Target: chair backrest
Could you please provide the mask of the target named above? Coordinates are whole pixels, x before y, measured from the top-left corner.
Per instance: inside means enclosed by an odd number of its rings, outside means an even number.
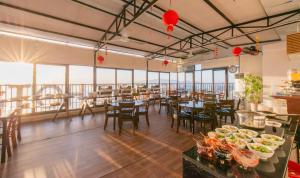
[[[135,110],[135,103],[133,102],[119,102],[119,110],[120,114],[126,114],[130,113],[133,114]]]
[[[220,100],[219,103],[220,103],[220,107],[223,108],[228,108],[233,110],[234,108],[234,100]]]
[[[210,102],[205,102],[204,105],[204,113],[210,115],[211,116],[215,116],[216,111],[217,107],[216,103]]]
[[[129,94],[122,94],[121,97],[123,101],[133,101],[133,95]]]
[[[206,101],[215,101],[216,99],[216,95],[208,93],[206,93],[205,95],[204,93],[203,99]]]

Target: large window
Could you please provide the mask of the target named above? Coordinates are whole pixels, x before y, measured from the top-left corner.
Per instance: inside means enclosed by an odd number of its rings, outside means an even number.
[[[117,82],[118,86],[132,86],[132,70],[119,70],[118,68],[117,73]]]
[[[91,93],[93,92],[93,67],[83,66],[78,66],[70,65],[69,68],[69,90],[71,95],[76,96],[87,96]],[[69,107],[72,109],[80,108],[80,100],[76,97],[70,99]]]
[[[36,91],[36,95],[48,96],[51,95],[61,94],[65,93],[65,71],[66,67],[61,65],[49,65],[37,64],[36,67],[36,84],[37,82]],[[59,103],[63,101],[60,99],[50,99],[48,100],[40,100],[37,104],[37,111],[57,110],[59,106],[54,103]]]
[[[222,69],[218,70],[214,70],[214,76],[213,74],[214,80],[214,92],[217,93],[225,93],[226,91],[226,78],[225,80],[226,76],[226,70]]]
[[[202,90],[206,92],[212,92],[213,90],[213,71],[211,70],[203,70],[202,73]]]
[[[159,83],[159,73],[157,72],[148,72],[148,86],[150,87],[156,85],[160,84]]]
[[[170,75],[170,89],[173,90],[177,90],[177,73],[175,73],[171,72]]]
[[[235,82],[235,73],[230,73],[228,70],[228,96],[229,98],[233,98],[234,96],[234,90],[235,90],[234,88],[235,84],[234,86]]]
[[[0,62],[0,99],[8,99],[19,98],[29,96],[33,95],[32,94],[32,90],[33,70],[33,66],[32,64],[13,62]],[[8,102],[0,106],[2,111],[8,111],[13,109],[17,107],[16,106],[21,104],[21,102]],[[27,110],[23,110],[24,114],[32,111],[29,109]]]
[[[142,86],[146,85],[146,71],[144,70],[134,70],[134,82],[135,86]]]
[[[179,74],[178,72],[178,89],[181,90],[185,90],[185,73],[184,72],[180,72]]]
[[[187,72],[185,73],[186,77],[186,83],[185,81],[186,87],[185,85],[186,91],[191,92],[193,91],[193,72]]]
[[[115,88],[115,69],[99,68],[98,67],[96,71],[97,73],[97,86],[99,90],[100,88],[101,87],[110,87]]]
[[[200,90],[201,92],[201,86],[202,80],[201,82],[202,78],[201,75],[202,77],[202,71],[195,71],[195,90],[199,92]]]
[[[166,91],[169,90],[169,73],[165,73],[161,72],[160,75],[160,87],[162,92],[164,93],[168,92]]]

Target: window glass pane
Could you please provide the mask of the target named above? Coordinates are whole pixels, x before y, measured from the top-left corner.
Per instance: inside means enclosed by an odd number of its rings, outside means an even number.
[[[132,86],[132,70],[119,70],[118,68],[117,73],[117,82],[118,86]]]
[[[162,73],[161,71],[160,76],[160,87],[162,92],[164,93],[168,92],[166,91],[169,90],[169,73]]]
[[[93,67],[84,66],[80,66],[70,65],[69,68],[69,80],[70,84],[93,84]]]
[[[199,92],[200,90],[201,92],[201,71],[195,71],[195,90]]]
[[[36,68],[37,72],[36,71],[37,78],[36,82],[38,83],[36,84],[65,84],[65,66],[51,65],[42,65],[38,64]]]
[[[213,83],[212,73],[213,75],[212,70],[203,70],[202,73],[202,91],[207,92],[212,92],[213,90],[212,86],[213,87],[212,81]]]
[[[226,91],[225,89],[226,89],[225,81],[226,82],[225,78],[226,78],[225,72],[227,71],[224,70],[215,70],[214,73],[214,92],[217,93],[224,93],[225,95]]]
[[[113,89],[115,86],[115,69],[98,68],[97,69],[97,86],[100,85],[102,85],[99,87],[104,87],[111,86]]]
[[[160,84],[159,83],[159,73],[157,72],[148,72],[148,83],[149,87],[156,85]]]
[[[72,96],[87,96],[93,92],[93,67],[84,66],[80,66],[70,65],[69,68],[69,89]],[[79,97],[75,97],[70,99],[69,106],[72,109],[76,109],[80,108],[80,100],[77,98]]]
[[[0,99],[20,99],[23,97],[28,97],[32,95],[32,91],[33,71],[33,64],[24,63],[16,62],[0,62],[0,90],[2,94],[0,95]],[[23,103],[17,102],[8,102],[6,103],[2,103],[1,106],[1,111],[4,112],[9,112],[16,108],[18,104],[19,105]],[[31,109],[22,110],[23,113],[30,113]],[[27,102],[25,103],[29,103],[31,102]]]
[[[235,78],[235,73],[232,73],[228,72],[228,97],[232,99],[234,96],[234,92]]]
[[[191,72],[187,72],[186,75],[186,91],[191,92],[193,89],[193,73]]]
[[[173,90],[177,90],[177,73],[170,73],[170,86],[171,84],[170,89]]]
[[[36,79],[37,83],[36,92],[37,90],[36,95],[41,96],[52,96],[57,94],[61,94],[65,93],[65,71],[66,67],[65,66],[55,65],[45,65],[39,64],[37,65],[36,66]],[[39,100],[37,103],[37,111],[41,111],[58,110],[59,105],[63,102],[63,99],[48,99],[46,100]]]
[[[178,72],[178,89],[183,90],[185,89],[185,73],[184,72],[180,72],[179,74]]]
[[[195,70],[201,70],[202,68],[201,64],[196,64],[195,66]]]
[[[0,82],[1,86],[3,84],[32,84],[33,76],[33,64],[22,63],[14,62],[0,62]]]
[[[146,85],[146,71],[144,70],[134,70],[134,82],[136,86]]]

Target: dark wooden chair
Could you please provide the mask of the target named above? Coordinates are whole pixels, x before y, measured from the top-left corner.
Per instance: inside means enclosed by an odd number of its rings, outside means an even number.
[[[148,111],[149,107],[149,103],[148,101],[144,101],[145,105],[144,103],[144,106],[140,106],[138,110],[138,116],[145,116],[145,117],[148,127],[150,127],[149,117],[149,113]]]
[[[131,94],[122,94],[121,97],[123,101],[133,101],[134,99],[133,95]]]
[[[123,122],[127,122],[128,121],[132,122],[133,126],[133,133],[135,133],[135,129],[137,124],[136,123],[136,119],[137,121],[135,106],[134,102],[120,102],[119,105],[118,123],[119,127],[119,134],[121,134],[123,125]]]
[[[182,109],[179,105],[179,102],[172,102],[170,106],[170,110],[172,122],[171,123],[171,128],[173,128],[175,120],[177,120],[177,126],[176,130],[177,134],[179,132],[179,128],[181,124],[181,120],[183,122],[183,126],[186,126],[186,121],[188,121],[190,125],[190,131],[192,128],[192,123],[191,118],[192,120],[191,114],[183,110]]]
[[[113,118],[113,128],[115,131],[116,119],[118,116],[119,111],[115,108],[110,107],[108,103],[107,104],[107,100],[105,100],[104,103],[105,120],[104,126],[104,129],[105,131],[108,123],[108,119],[111,118]]]
[[[211,130],[213,130],[215,127],[217,121],[216,119],[216,115],[217,105],[215,103],[211,102],[206,102],[205,101],[203,109],[204,108],[203,112],[199,112],[198,114],[194,115],[193,120],[193,122],[197,122],[200,123],[200,127],[203,128],[204,128],[204,132],[206,133],[206,125],[208,122],[211,126]],[[193,132],[194,134],[195,127],[195,123],[193,123]]]
[[[215,102],[216,100],[216,95],[211,93],[206,93],[205,95],[204,93],[203,100],[206,101],[211,102]]]
[[[161,97],[159,94],[159,113],[161,113],[161,110],[162,106],[166,107],[167,111],[168,114],[169,110],[169,105],[168,101],[166,97]]]
[[[0,132],[0,137],[2,141],[0,144],[1,146],[1,162],[4,162],[5,160],[5,153],[7,152],[9,158],[12,154],[12,147],[15,148],[17,147],[17,140],[21,140],[20,122],[20,118],[17,114],[19,110],[15,110],[8,118],[6,123],[2,123],[1,121],[0,127],[1,133]],[[5,130],[3,124],[6,124]],[[5,137],[7,139],[4,139],[4,135]]]
[[[227,117],[229,116],[231,119],[231,123],[233,123],[235,118],[235,111],[234,107],[235,105],[235,101],[233,100],[220,100],[219,103],[219,107],[217,111],[218,116],[219,114],[220,120],[220,127],[222,124],[222,120],[224,116],[225,118],[225,124],[227,121]]]

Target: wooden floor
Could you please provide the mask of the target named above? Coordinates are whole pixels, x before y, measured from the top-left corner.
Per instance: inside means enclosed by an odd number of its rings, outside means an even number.
[[[6,164],[0,166],[1,176],[9,178],[59,178],[78,177],[91,178],[95,177],[116,178],[134,177],[141,178],[147,177],[151,178],[182,177],[182,151],[186,150],[194,145],[191,134],[183,129],[177,134],[175,129],[170,129],[171,120],[167,118],[165,113],[158,115],[158,107],[155,108],[150,106],[150,128],[147,127],[144,119],[140,119],[139,129],[134,135],[132,132],[132,125],[128,123],[124,125],[124,130],[121,136],[118,135],[118,131],[113,129],[111,120],[106,131],[103,130],[104,119],[103,114],[98,114],[93,117],[88,115],[82,122],[81,117],[74,117],[71,122],[64,119],[59,120],[55,122],[50,121],[46,121],[28,124],[22,127],[22,141]]]

